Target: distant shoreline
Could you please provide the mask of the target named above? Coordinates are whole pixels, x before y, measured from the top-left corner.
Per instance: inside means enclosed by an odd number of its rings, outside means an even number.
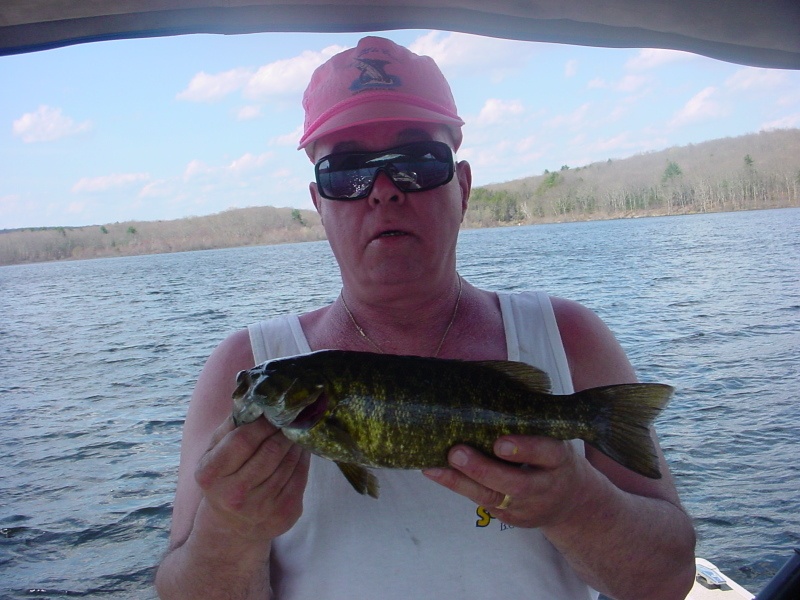
[[[501,222],[491,224],[463,225],[462,230],[471,230],[557,224],[665,217],[675,217],[704,214],[729,212],[727,213],[800,208],[800,206],[775,206],[755,208],[746,208],[724,211],[689,211],[668,213],[657,211],[644,211],[606,216],[575,215],[569,219],[541,219],[533,221]],[[116,258],[208,250],[313,242],[326,240],[325,236],[309,238],[307,234],[294,237],[284,233],[273,241],[266,240],[259,243],[248,243],[229,245],[208,246],[160,251],[135,251],[136,246],[128,246],[124,252],[122,248],[115,254],[100,254],[92,256],[73,256],[31,261],[9,262],[0,262],[0,267],[24,264],[35,264],[51,262],[61,262],[107,258]],[[33,230],[8,230],[0,231],[0,242],[4,235],[20,232],[28,235],[43,232],[56,232],[61,235],[60,230],[95,230],[97,226],[75,228],[41,228]]]

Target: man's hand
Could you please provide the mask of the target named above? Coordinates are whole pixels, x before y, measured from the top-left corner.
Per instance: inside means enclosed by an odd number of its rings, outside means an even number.
[[[302,514],[302,498],[307,479],[309,460],[308,453],[290,441],[275,427],[263,418],[237,428],[230,417],[214,431],[209,448],[202,457],[195,472],[195,479],[202,490],[207,507],[232,534],[254,542],[271,540],[289,530]]]
[[[575,514],[584,498],[593,475],[591,465],[567,442],[539,436],[504,436],[494,443],[494,452],[502,461],[487,456],[468,446],[459,445],[452,448],[449,454],[450,469],[434,469],[425,471],[425,475],[437,482],[485,507],[494,516],[511,525],[522,527],[542,527],[553,526]],[[498,508],[505,502],[505,508]]]

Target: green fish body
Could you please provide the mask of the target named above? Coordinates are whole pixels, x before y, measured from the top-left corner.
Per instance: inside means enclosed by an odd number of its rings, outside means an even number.
[[[660,478],[657,456],[649,432],[650,425],[672,396],[672,387],[660,384],[636,383],[593,388],[569,395],[550,395],[550,380],[544,372],[524,363],[507,361],[468,361],[333,350],[324,350],[304,355],[274,359],[238,374],[234,400],[234,420],[237,425],[253,421],[263,415],[292,440],[319,456],[335,461],[357,491],[377,497],[377,483],[367,467],[413,469],[447,466],[448,451],[456,444],[465,443],[490,455],[496,438],[508,434],[541,435],[563,440],[580,438],[629,469],[651,478]]]

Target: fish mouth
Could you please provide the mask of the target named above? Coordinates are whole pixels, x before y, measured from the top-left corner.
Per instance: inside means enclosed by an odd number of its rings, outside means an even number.
[[[303,408],[291,422],[284,427],[299,430],[308,430],[321,420],[328,407],[328,396],[323,391],[314,402]]]

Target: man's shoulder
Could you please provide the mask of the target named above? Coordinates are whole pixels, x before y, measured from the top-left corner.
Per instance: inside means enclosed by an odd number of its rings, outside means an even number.
[[[624,351],[610,329],[595,312],[578,302],[557,297],[551,297],[551,301],[576,390],[603,385],[636,381],[635,375]]]
[[[596,313],[582,304],[576,301],[556,296],[549,296],[550,302],[560,329],[565,328],[578,333],[584,333],[601,328],[606,327]]]
[[[239,369],[239,370],[252,367],[254,362],[248,329],[244,328],[236,331],[227,336],[216,348],[208,360],[208,365],[221,367],[226,366],[226,370]]]

